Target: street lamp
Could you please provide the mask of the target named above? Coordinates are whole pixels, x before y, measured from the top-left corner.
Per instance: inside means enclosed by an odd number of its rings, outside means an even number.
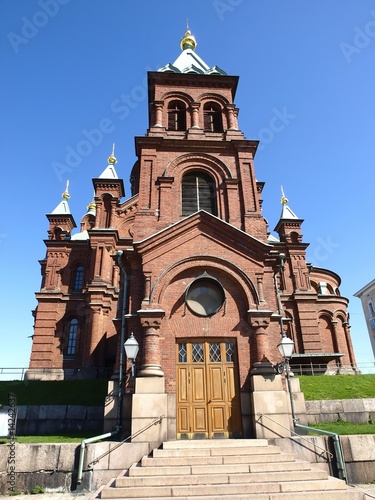
[[[291,384],[290,377],[290,368],[289,361],[294,351],[294,344],[293,340],[287,337],[283,330],[283,335],[281,340],[277,346],[278,349],[281,355],[285,360],[286,374],[288,388],[290,399],[292,415],[293,423],[295,423],[297,419],[296,418],[294,408],[294,404],[292,394]]]
[[[294,351],[294,343],[292,339],[288,338],[284,332],[282,338],[277,347],[281,355],[284,359],[289,361]]]
[[[131,360],[131,380],[134,380],[135,374],[135,360],[139,350],[139,345],[132,332],[129,337],[124,344],[124,347],[127,359]]]

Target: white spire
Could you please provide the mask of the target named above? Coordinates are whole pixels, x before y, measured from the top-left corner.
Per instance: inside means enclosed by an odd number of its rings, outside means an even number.
[[[71,214],[68,202],[68,200],[70,197],[70,195],[68,191],[69,184],[69,180],[67,180],[66,187],[64,192],[62,195],[63,200],[61,201],[53,211],[52,214],[59,214],[64,215]]]
[[[117,161],[116,157],[114,155],[115,144],[113,142],[112,152],[110,156],[108,158],[108,165],[106,168],[99,177],[99,178],[106,179],[118,179],[118,176],[114,166]]]
[[[293,212],[287,204],[288,204],[288,200],[285,195],[284,193],[283,186],[281,186],[281,190],[282,196],[281,198],[282,210],[281,214],[280,219],[298,219],[297,215]]]

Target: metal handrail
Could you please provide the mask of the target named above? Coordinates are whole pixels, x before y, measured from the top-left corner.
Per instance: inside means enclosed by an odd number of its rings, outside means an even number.
[[[281,424],[267,415],[259,412],[257,415],[261,417],[265,417],[267,418],[278,425],[286,430],[290,431],[293,435],[297,436],[304,440],[310,444],[311,444],[309,440],[298,434],[294,431],[288,427],[285,426]],[[328,458],[334,458],[334,455],[326,449],[314,444],[315,447],[320,449],[330,457]],[[296,424],[294,425],[298,425],[300,424]]]
[[[48,374],[49,375],[61,375],[61,368],[52,368],[40,367],[36,368],[24,367],[0,367],[0,378],[1,382],[18,380],[22,381],[25,380],[26,374],[29,370],[31,374],[40,375]],[[97,379],[110,379],[113,372],[113,368],[103,367],[97,367],[96,370],[95,375]],[[75,380],[79,374],[79,370],[75,369],[72,369],[73,376],[66,378],[70,380]],[[4,377],[12,377],[10,378],[2,378]],[[27,380],[35,380],[31,378]]]
[[[309,364],[297,363],[296,360],[292,358],[293,362],[291,365],[291,369],[295,375],[300,375],[307,374],[313,376],[318,375],[322,375],[327,368],[327,365],[323,364]],[[25,374],[31,368],[27,367],[0,367],[0,381],[15,380],[24,380]],[[364,362],[362,363],[341,365],[338,367],[328,367],[328,370],[336,368],[341,370],[346,369],[351,369],[356,373],[371,374],[375,374],[375,362]],[[105,367],[96,369],[98,378],[110,378],[113,369]],[[54,373],[54,369],[57,373],[61,373],[61,369],[45,368],[33,368],[35,374],[37,370],[40,374],[47,373]],[[6,379],[1,377],[11,377]]]
[[[159,424],[162,420],[162,419],[166,417],[165,415],[161,415],[161,416],[145,426],[145,427],[134,433],[133,435],[129,436],[122,441],[118,443],[110,449],[97,457],[97,458],[88,464],[87,463],[87,468],[89,469],[93,467],[95,465],[103,458],[118,448],[123,444],[128,441],[138,436],[142,433],[147,430],[154,425]]]
[[[303,375],[316,376],[327,374],[336,375],[347,372],[351,372],[355,374],[375,374],[375,362],[368,362],[353,364],[328,365],[325,363],[300,363],[297,359],[292,357],[291,367],[291,371],[296,375],[301,376]]]
[[[340,440],[338,434],[323,430],[312,427],[305,426],[294,422],[294,426],[300,429],[317,432],[317,433],[329,436],[333,438],[333,442],[336,455],[336,461],[338,472],[339,478],[347,481],[346,467]],[[267,415],[260,413],[257,414],[261,417],[265,417],[267,418],[281,427],[291,432],[294,436],[298,436],[300,439],[305,441],[311,444],[309,440],[305,438],[291,429],[284,426]],[[315,444],[314,443],[314,447],[318,448],[324,451],[330,458],[334,458],[334,454],[323,448]]]
[[[116,428],[113,432],[108,433],[99,435],[82,441],[80,446],[80,450],[79,463],[77,477],[77,484],[81,484],[83,476],[83,472],[84,454],[86,447],[86,445],[95,442],[108,438],[119,433],[120,429]],[[98,457],[92,462],[91,461],[87,466],[89,470],[104,457],[116,449],[127,441],[132,439],[136,437],[152,426],[157,424],[161,422],[165,415],[162,415],[132,435],[127,437],[112,448]]]
[[[305,426],[297,423],[294,423],[295,427],[305,430],[309,430],[325,435],[329,436],[333,438],[334,450],[335,448],[337,466],[339,478],[347,481],[346,467],[342,448],[340,439],[338,434],[323,430],[312,427]]]

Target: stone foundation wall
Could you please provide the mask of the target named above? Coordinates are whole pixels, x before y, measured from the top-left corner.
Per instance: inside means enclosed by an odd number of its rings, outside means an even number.
[[[57,405],[29,405],[23,406],[21,405],[17,407],[17,420],[16,435],[46,435],[87,432],[93,435],[102,433],[104,420],[104,411],[102,406]]]
[[[77,485],[77,477],[80,449],[80,444],[76,443],[50,444],[0,444],[0,494],[12,494],[16,492],[31,491],[36,485],[52,491],[95,491],[100,487],[129,467],[151,451],[150,446],[146,443],[125,443],[99,460],[95,465],[90,465],[94,460],[116,446],[119,442],[107,441],[87,445],[83,469],[83,479],[81,484]],[[8,460],[11,455],[12,463],[10,464]]]
[[[328,400],[306,401],[306,410],[308,423],[312,425],[317,423],[334,422],[338,420],[354,423],[362,423],[375,422],[375,398],[366,398],[362,399],[338,400]]]
[[[340,439],[343,451],[346,466],[347,480],[348,484],[363,484],[375,481],[375,435],[354,435],[350,436],[341,436]],[[322,450],[328,450],[333,453],[332,439],[327,436],[304,436],[302,437],[295,437],[288,439],[279,439],[269,440],[269,442],[278,446],[286,453],[292,453],[297,459],[308,461],[312,464],[324,469],[331,475],[336,475],[336,466],[335,459],[330,458]]]

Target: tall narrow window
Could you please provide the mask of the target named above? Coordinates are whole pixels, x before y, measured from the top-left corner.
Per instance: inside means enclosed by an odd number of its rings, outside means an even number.
[[[109,195],[104,195],[103,197],[104,217],[104,227],[107,228],[111,227],[111,219],[112,205],[111,200],[112,202],[112,197]]]
[[[168,130],[181,131],[186,130],[186,107],[184,102],[178,100],[174,100],[169,103],[168,108]]]
[[[66,355],[69,356],[75,356],[77,348],[78,326],[78,320],[74,318],[74,319],[71,320],[69,324],[68,339],[66,350]]]
[[[214,132],[223,132],[222,114],[220,105],[214,102],[208,102],[204,104],[203,112],[204,114],[204,127],[205,131]]]
[[[215,184],[213,179],[207,174],[200,172],[190,172],[183,177],[182,184],[182,215],[186,216],[200,210],[204,210],[214,215],[217,215],[215,193]]]
[[[80,265],[76,267],[74,275],[73,288],[73,292],[79,292],[81,291],[83,287],[84,273],[84,266]]]
[[[368,308],[370,317],[371,317],[375,316],[374,306],[373,305],[372,301],[368,301]]]

